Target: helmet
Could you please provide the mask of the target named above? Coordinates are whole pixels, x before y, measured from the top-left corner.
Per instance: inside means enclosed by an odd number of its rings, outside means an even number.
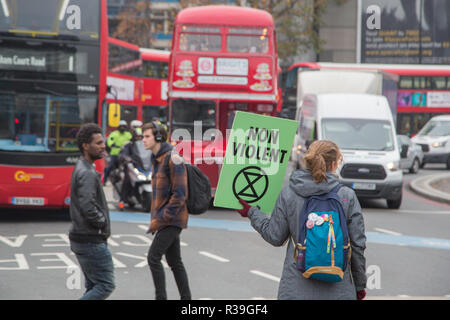
[[[124,120],[120,120],[119,122],[119,126],[127,126],[128,125],[126,121]]]
[[[143,125],[142,121],[138,120],[133,120],[132,122],[131,120],[130,126],[133,127],[141,127]]]

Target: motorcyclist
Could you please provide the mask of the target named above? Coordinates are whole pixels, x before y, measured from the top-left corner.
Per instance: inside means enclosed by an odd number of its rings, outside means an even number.
[[[142,121],[138,120],[132,120],[130,124],[131,130],[134,130],[136,128],[141,128],[143,124]]]
[[[127,130],[128,128],[127,122],[124,120],[120,120],[118,129],[112,132],[109,136],[107,140],[107,146],[111,149],[109,153],[110,153],[110,159],[108,165],[105,169],[104,174],[104,179],[103,184],[106,185],[107,180],[110,173],[115,167],[117,165],[117,161],[118,155],[125,144],[127,142],[132,138],[132,134]]]
[[[146,169],[150,169],[151,164],[150,161],[150,154],[143,146],[142,141],[142,129],[139,127],[135,127],[137,128],[132,129],[132,136],[131,141],[127,142],[119,154],[118,157],[119,166],[124,173],[124,179],[122,184],[122,188],[120,193],[120,197],[119,208],[123,209],[125,203],[133,194],[133,187],[131,183],[131,180],[128,169],[128,163],[134,164],[133,166]]]

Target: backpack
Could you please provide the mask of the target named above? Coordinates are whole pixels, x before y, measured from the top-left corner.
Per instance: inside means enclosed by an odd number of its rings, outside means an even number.
[[[302,274],[306,278],[314,279],[327,282],[338,282],[342,280],[351,255],[351,250],[346,219],[343,207],[337,193],[342,184],[339,184],[328,193],[321,195],[315,195],[307,198],[300,213],[298,222],[299,230],[294,256],[297,268]]]
[[[198,215],[203,213],[207,211],[210,205],[211,201],[211,187],[210,182],[207,176],[202,173],[197,167],[187,163],[185,163],[186,170],[187,174],[188,188],[188,197],[186,201],[187,209],[190,214],[194,215]],[[164,165],[170,178],[170,170],[169,163],[171,155],[165,157]]]

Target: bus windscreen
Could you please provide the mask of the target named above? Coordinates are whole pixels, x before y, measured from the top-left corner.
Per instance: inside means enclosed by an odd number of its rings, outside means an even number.
[[[95,0],[3,0],[0,3],[0,33],[13,33],[17,35],[30,35],[42,37],[66,36],[71,39],[95,40],[99,40],[99,27],[100,1]]]

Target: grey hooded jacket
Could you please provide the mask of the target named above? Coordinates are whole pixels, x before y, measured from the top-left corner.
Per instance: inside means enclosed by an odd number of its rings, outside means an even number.
[[[262,212],[256,207],[251,207],[248,216],[254,229],[269,243],[275,246],[281,246],[287,242],[287,249],[277,298],[282,300],[291,299],[356,299],[356,292],[366,288],[366,264],[364,253],[366,246],[366,241],[362,211],[354,191],[347,187],[341,187],[338,193],[343,205],[346,216],[352,252],[350,266],[346,271],[341,282],[333,283],[304,278],[296,268],[294,258],[294,249],[291,237],[296,240],[298,236],[298,217],[306,197],[327,193],[338,184],[337,176],[327,172],[327,180],[319,184],[314,182],[308,169],[301,169],[293,172],[290,178],[289,185],[283,188],[277,200],[274,210],[270,216]]]

